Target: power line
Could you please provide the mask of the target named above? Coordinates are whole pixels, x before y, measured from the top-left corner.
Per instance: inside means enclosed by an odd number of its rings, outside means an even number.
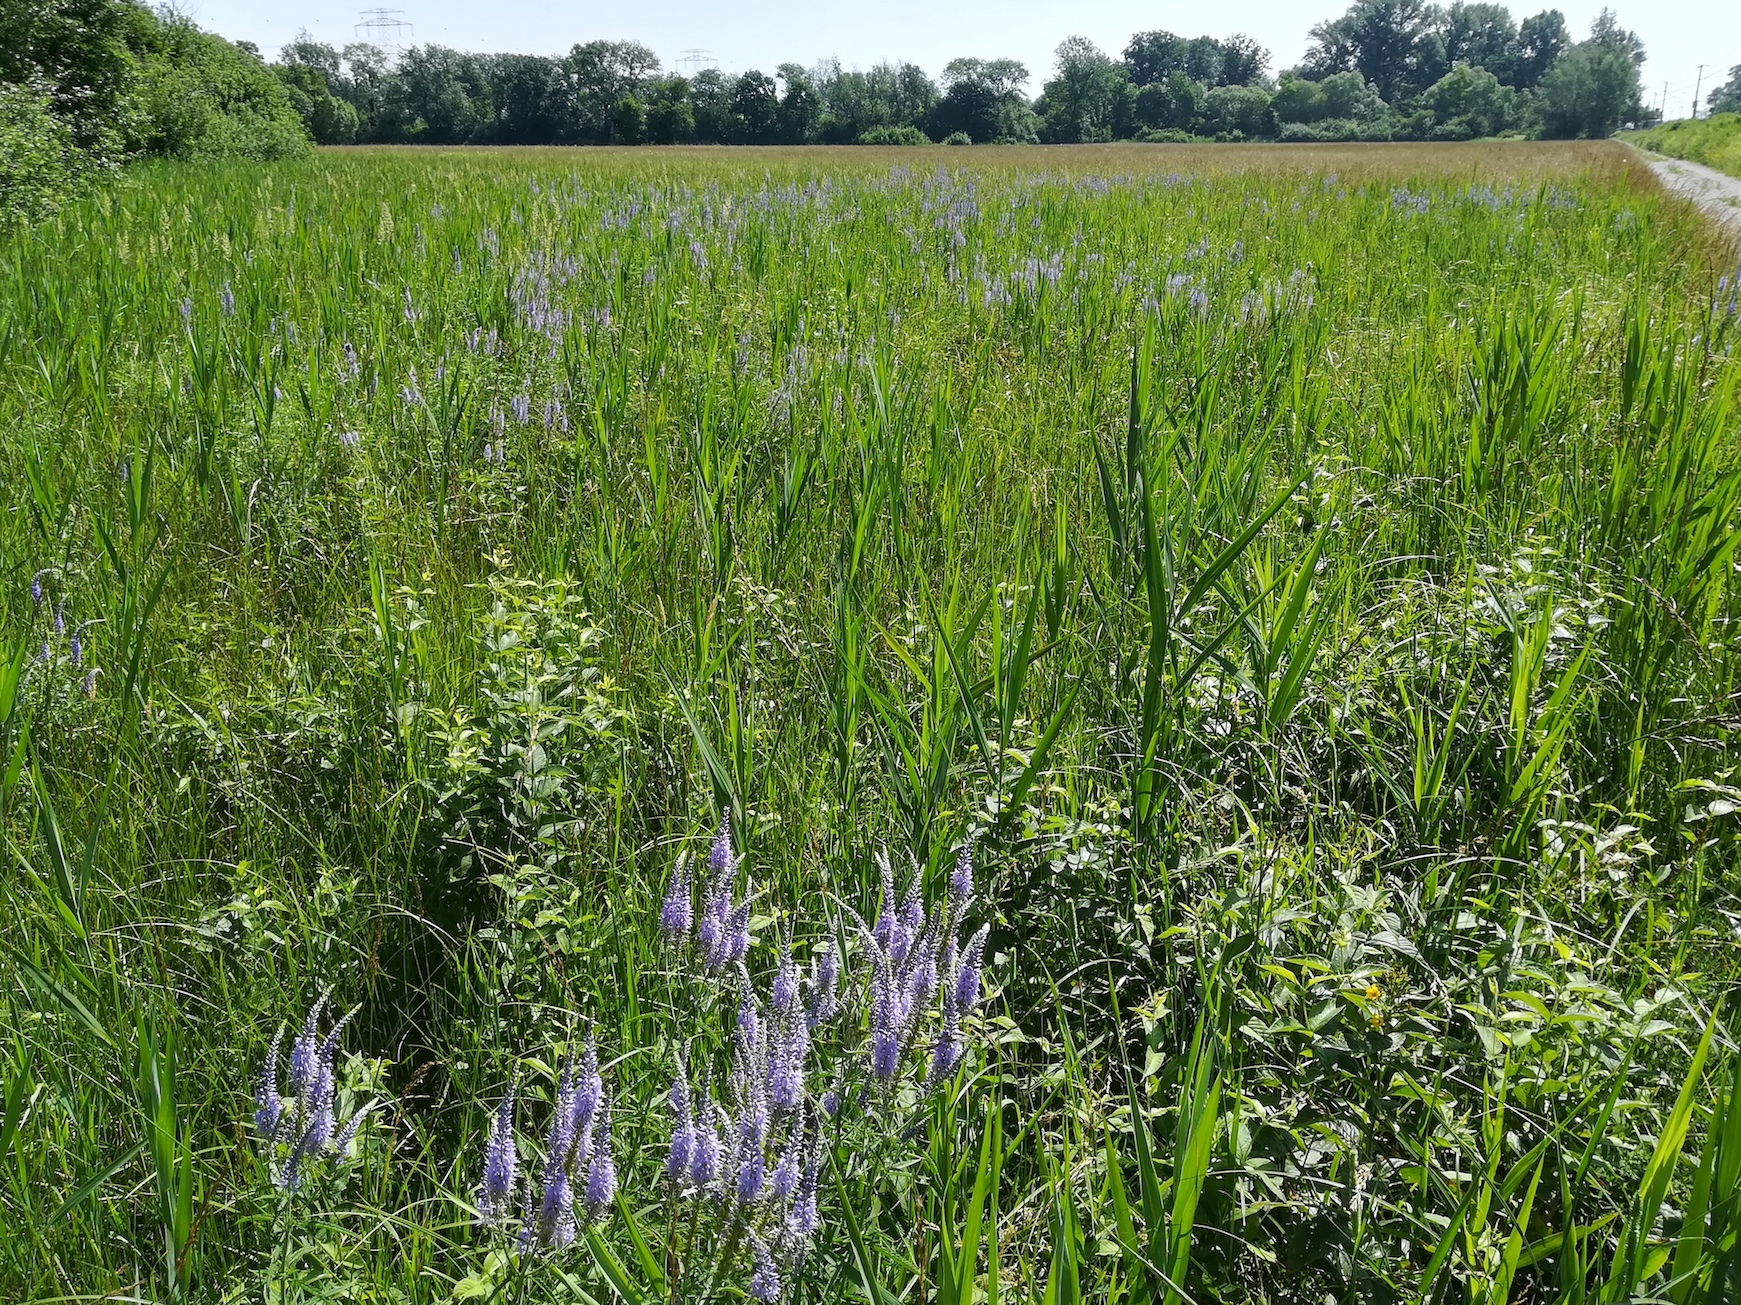
[[[414,33],[413,25],[397,17],[403,10],[388,8],[375,8],[362,11],[354,30],[362,40],[391,56],[403,54]]]

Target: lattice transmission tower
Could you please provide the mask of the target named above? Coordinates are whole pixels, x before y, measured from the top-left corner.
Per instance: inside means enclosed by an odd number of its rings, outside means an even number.
[[[397,58],[405,53],[414,35],[414,26],[398,17],[405,11],[391,8],[374,8],[362,12],[354,29],[360,40],[381,50],[391,58]]]

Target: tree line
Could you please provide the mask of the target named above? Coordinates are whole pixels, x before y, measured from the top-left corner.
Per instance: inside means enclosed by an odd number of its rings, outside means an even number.
[[[394,58],[365,43],[336,48],[300,34],[269,64],[250,43],[223,41],[173,12],[129,0],[7,0],[0,4],[0,221],[44,212],[85,178],[139,155],[283,157],[318,143],[537,144],[928,144],[1218,140],[1459,140],[1490,136],[1599,137],[1653,120],[1641,96],[1642,43],[1605,9],[1582,40],[1575,40],[1559,10],[1517,19],[1500,3],[1355,0],[1344,14],[1311,27],[1309,48],[1300,65],[1271,74],[1271,54],[1247,35],[1189,37],[1161,30],[1136,33],[1117,57],[1079,36],[1060,43],[1051,74],[1030,99],[1030,69],[1008,58],[957,57],[935,78],[909,62],[845,69],[838,60],[729,74],[713,68],[680,77],[639,42],[590,41],[557,56],[467,53],[437,45],[419,45]]]
[[[1246,35],[1188,37],[1165,31],[1138,32],[1116,58],[1080,36],[1062,42],[1050,77],[1031,101],[1024,93],[1030,71],[1014,59],[958,58],[935,79],[911,63],[882,63],[862,72],[833,61],[730,74],[709,69],[688,78],[667,72],[649,49],[635,42],[596,41],[575,45],[566,55],[474,54],[435,45],[416,46],[394,62],[370,45],[335,47],[298,35],[274,66],[315,141],[326,143],[553,144],[776,144],[1071,143],[1122,140],[1457,140],[1500,135],[1598,138],[1652,118],[1641,97],[1642,43],[1605,10],[1584,40],[1574,40],[1562,13],[1551,9],[1516,22],[1503,4],[1430,4],[1422,0],[1357,0],[1342,16],[1313,26],[1306,59],[1272,77],[1270,53]]]

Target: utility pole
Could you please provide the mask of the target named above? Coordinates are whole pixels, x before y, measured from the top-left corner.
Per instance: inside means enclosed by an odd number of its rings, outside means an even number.
[[[1695,94],[1692,103],[1692,118],[1697,120],[1698,114],[1698,107],[1700,91],[1702,90],[1702,76],[1704,65],[1700,64],[1698,68],[1698,76],[1696,82]]]
[[[1665,80],[1661,99],[1659,102],[1659,111],[1658,118],[1659,122],[1665,120],[1666,116],[1666,99],[1668,91],[1669,81]]]

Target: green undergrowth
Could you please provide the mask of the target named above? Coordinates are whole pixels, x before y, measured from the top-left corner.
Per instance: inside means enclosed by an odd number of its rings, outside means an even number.
[[[1736,978],[1737,383],[1741,309],[1696,219],[1612,172],[1529,182],[1295,172],[1208,178],[985,171],[793,160],[435,153],[138,169],[0,247],[0,612],[0,902],[0,1299],[660,1300],[665,1095],[680,1038],[702,1032],[656,924],[666,880],[728,810],[755,886],[759,967],[787,928],[877,910],[879,848],[920,867],[930,897],[973,839],[992,939],[966,1067],[933,1095],[903,1102],[895,1158],[830,1157],[817,1248],[784,1284],[795,1301],[1728,1301],[1740,1287],[1741,1125],[1730,993]],[[518,1057],[525,1101],[548,1100],[563,1047],[593,1028],[610,1067],[623,1198],[587,1246],[514,1268],[473,1230],[482,1136]],[[354,1156],[287,1202],[272,1191],[245,1122],[267,1045],[327,987],[347,1011],[340,1100],[377,1103]]]

